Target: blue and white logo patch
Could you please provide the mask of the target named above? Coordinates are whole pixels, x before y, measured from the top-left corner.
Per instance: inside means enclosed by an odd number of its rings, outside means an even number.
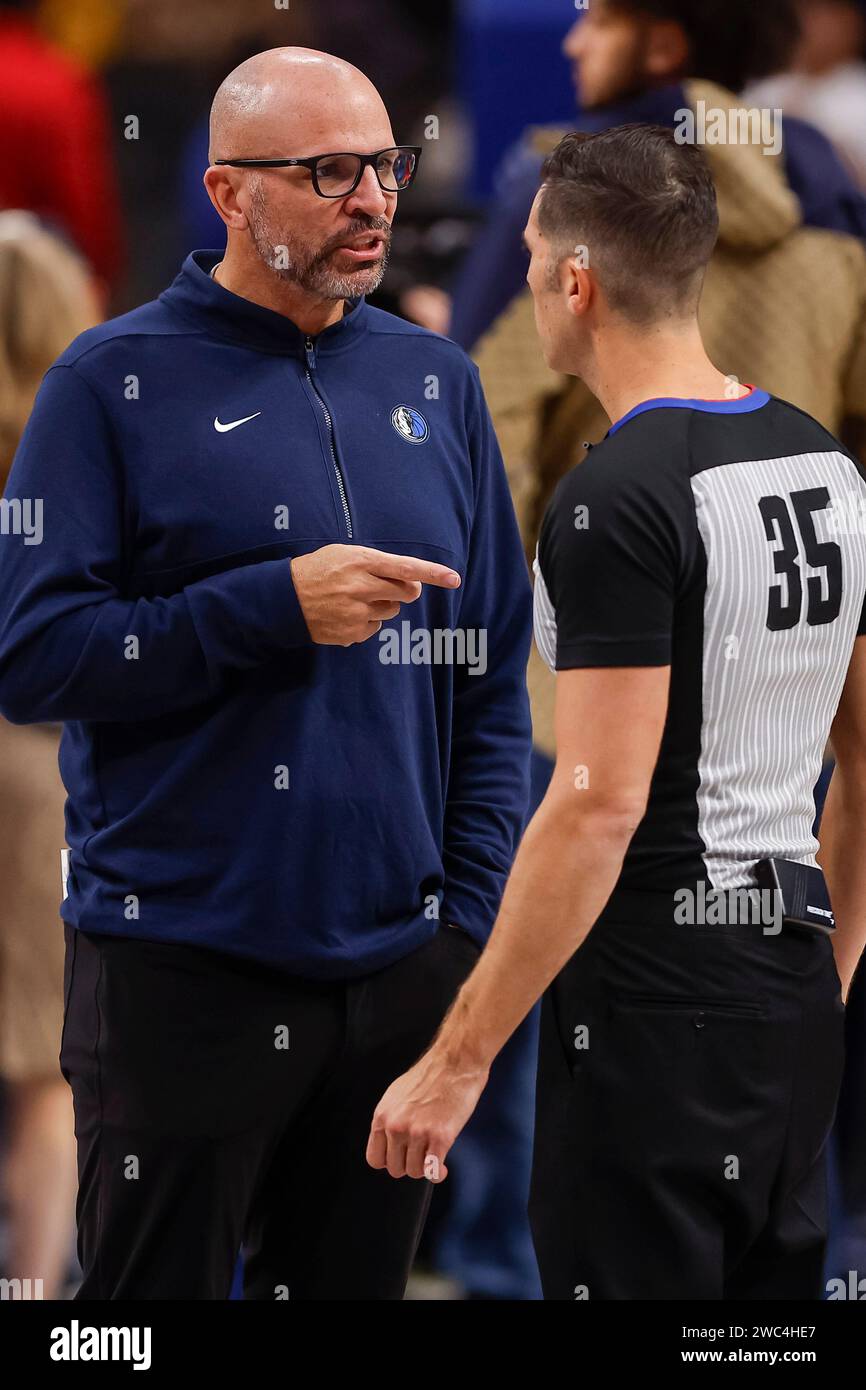
[[[429,435],[429,428],[426,420],[418,411],[408,405],[399,405],[391,412],[391,422],[395,430],[408,442],[414,444],[420,444],[426,441]]]

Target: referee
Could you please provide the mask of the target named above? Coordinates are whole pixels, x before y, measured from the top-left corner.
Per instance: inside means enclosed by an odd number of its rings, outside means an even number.
[[[557,675],[557,763],[550,790],[523,839],[492,937],[427,1055],[387,1090],[374,1115],[367,1159],[395,1176],[445,1175],[444,1158],[477,1102],[495,1055],[538,996],[544,993],[531,1216],[545,1294],[550,1299],[818,1299],[826,1228],[824,1152],[843,1062],[843,1004],[866,934],[866,484],[850,455],[819,423],[765,391],[728,381],[708,360],[696,322],[701,285],[718,229],[714,188],[703,155],[658,127],[627,126],[595,136],[567,135],[551,156],[525,232],[538,330],[550,366],[583,377],[616,424],[559,487],[543,524],[536,567],[536,639]],[[833,918],[815,852],[813,791],[830,731],[838,760],[821,851],[838,920],[832,942],[825,930]]]
[[[258,54],[228,76],[214,98],[207,189],[228,231],[225,250],[194,251],[160,299],[79,337],[47,373],[9,478],[0,561],[0,710],[14,722],[64,722],[61,762],[67,792],[66,1005],[60,1064],[74,1092],[79,1169],[78,1225],[83,1299],[226,1299],[243,1243],[246,1297],[271,1300],[400,1299],[432,1189],[393,1183],[364,1162],[369,1115],[388,1080],[426,1048],[491,929],[524,815],[530,738],[524,667],[532,628],[530,587],[499,453],[474,367],[456,345],[365,303],[382,279],[398,199],[409,194],[420,151],[397,143],[379,94],[359,70],[329,55],[292,47]],[[18,534],[14,521],[41,517],[42,535]]]

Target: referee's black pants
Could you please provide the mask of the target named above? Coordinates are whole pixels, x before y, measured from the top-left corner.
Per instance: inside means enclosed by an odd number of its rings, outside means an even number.
[[[844,1011],[830,941],[826,936],[764,935],[760,926],[706,927],[614,922],[607,912],[553,984],[543,1000],[530,1215],[545,1299],[631,1300],[820,1299],[827,1207],[824,1152],[842,1076]]]
[[[389,1084],[419,1058],[479,953],[466,933],[443,925],[429,943],[384,970],[350,982],[311,982],[201,948],[87,934],[67,927],[66,1002],[60,1066],[73,1091],[79,1168],[78,1249],[84,1276],[78,1299],[227,1299],[240,1246],[245,1254],[245,1297],[256,1299],[401,1299],[429,1204],[432,1186],[368,1167],[365,1152],[373,1110]]]

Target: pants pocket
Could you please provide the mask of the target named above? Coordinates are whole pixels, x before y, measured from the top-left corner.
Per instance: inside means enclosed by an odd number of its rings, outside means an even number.
[[[656,1011],[691,1014],[698,1017],[707,1013],[726,1017],[752,1019],[760,1019],[766,1016],[765,1006],[759,1001],[722,996],[689,996],[669,994],[654,994],[625,991],[617,991],[611,996],[615,1006],[650,1012]]]
[[[693,996],[619,993],[608,996],[601,1046],[596,1051],[594,1071],[601,1091],[637,1107],[647,1133],[659,1133],[686,1124],[703,1133],[736,1131],[738,1120],[744,1128],[771,1095],[785,1090],[784,1041],[789,1031],[760,1000],[697,994]]]

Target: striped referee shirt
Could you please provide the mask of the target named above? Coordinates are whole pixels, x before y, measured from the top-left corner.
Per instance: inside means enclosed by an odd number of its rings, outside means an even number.
[[[819,423],[791,405],[755,389],[742,399],[718,402],[669,399],[647,401],[628,413],[560,484],[544,518],[535,565],[535,626],[538,649],[552,669],[671,665],[669,707],[646,812],[627,853],[618,887],[663,892],[705,879],[716,889],[753,886],[755,861],[772,855],[814,864],[814,791],[857,634],[866,634],[866,481],[859,465]]]

